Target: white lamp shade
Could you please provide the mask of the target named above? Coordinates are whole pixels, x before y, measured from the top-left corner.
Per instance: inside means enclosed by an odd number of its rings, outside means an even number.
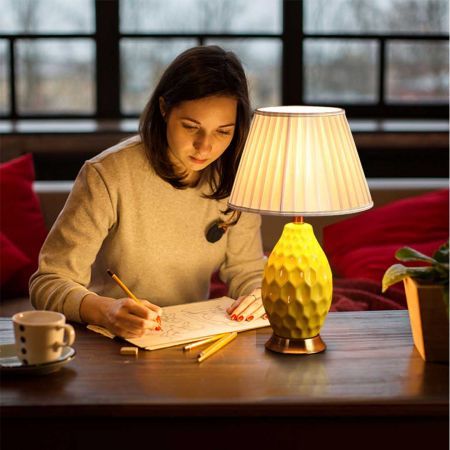
[[[256,109],[229,201],[229,206],[236,209],[264,214],[300,216],[332,215],[353,213],[371,208],[373,204],[364,174],[344,110],[338,108],[302,106],[282,106]]]

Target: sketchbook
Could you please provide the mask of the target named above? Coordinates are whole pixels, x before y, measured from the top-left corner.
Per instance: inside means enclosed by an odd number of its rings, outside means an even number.
[[[162,322],[162,331],[150,331],[144,337],[125,340],[145,350],[155,350],[183,344],[206,338],[218,334],[236,331],[243,331],[270,326],[269,320],[261,318],[247,322],[231,321],[226,309],[235,301],[228,297],[222,297],[217,299],[179,305],[163,307]],[[116,337],[105,329],[94,325],[87,325],[89,329],[111,338]]]

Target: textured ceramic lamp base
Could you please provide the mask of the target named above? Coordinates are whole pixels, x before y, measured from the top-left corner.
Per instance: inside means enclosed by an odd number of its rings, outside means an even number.
[[[266,347],[271,350],[282,353],[303,354],[317,353],[325,350],[325,345],[319,334],[331,304],[332,294],[332,273],[326,257],[314,235],[311,225],[306,223],[287,223],[284,228],[282,235],[273,250],[267,262],[262,283],[262,300],[274,333],[271,339],[267,342]]]
[[[271,338],[266,342],[265,347],[270,350],[281,353],[292,354],[312,354],[324,351],[327,347],[319,335],[311,338],[301,339],[292,339],[280,337],[274,334],[273,334]]]

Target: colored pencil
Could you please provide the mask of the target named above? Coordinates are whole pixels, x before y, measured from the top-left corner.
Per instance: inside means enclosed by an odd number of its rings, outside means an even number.
[[[107,269],[107,272],[111,277],[122,289],[127,295],[129,297],[136,301],[137,303],[142,304],[142,303],[128,288],[120,279],[117,275],[112,272],[111,270]]]
[[[201,362],[208,358],[214,354],[219,350],[225,346],[237,337],[237,332],[233,332],[228,334],[207,348],[198,355],[198,362]]]
[[[214,342],[228,335],[230,333],[222,333],[224,334],[220,334],[191,343],[187,345],[183,348],[184,352],[204,345],[209,343]]]

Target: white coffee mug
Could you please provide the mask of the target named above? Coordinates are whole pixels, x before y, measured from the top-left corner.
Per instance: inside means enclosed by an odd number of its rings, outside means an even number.
[[[46,311],[26,311],[15,314],[12,318],[14,326],[16,354],[24,365],[31,365],[47,363],[57,360],[61,355],[63,347],[72,345],[75,339],[75,332],[72,326],[65,323],[66,319],[64,315],[58,312]]]

